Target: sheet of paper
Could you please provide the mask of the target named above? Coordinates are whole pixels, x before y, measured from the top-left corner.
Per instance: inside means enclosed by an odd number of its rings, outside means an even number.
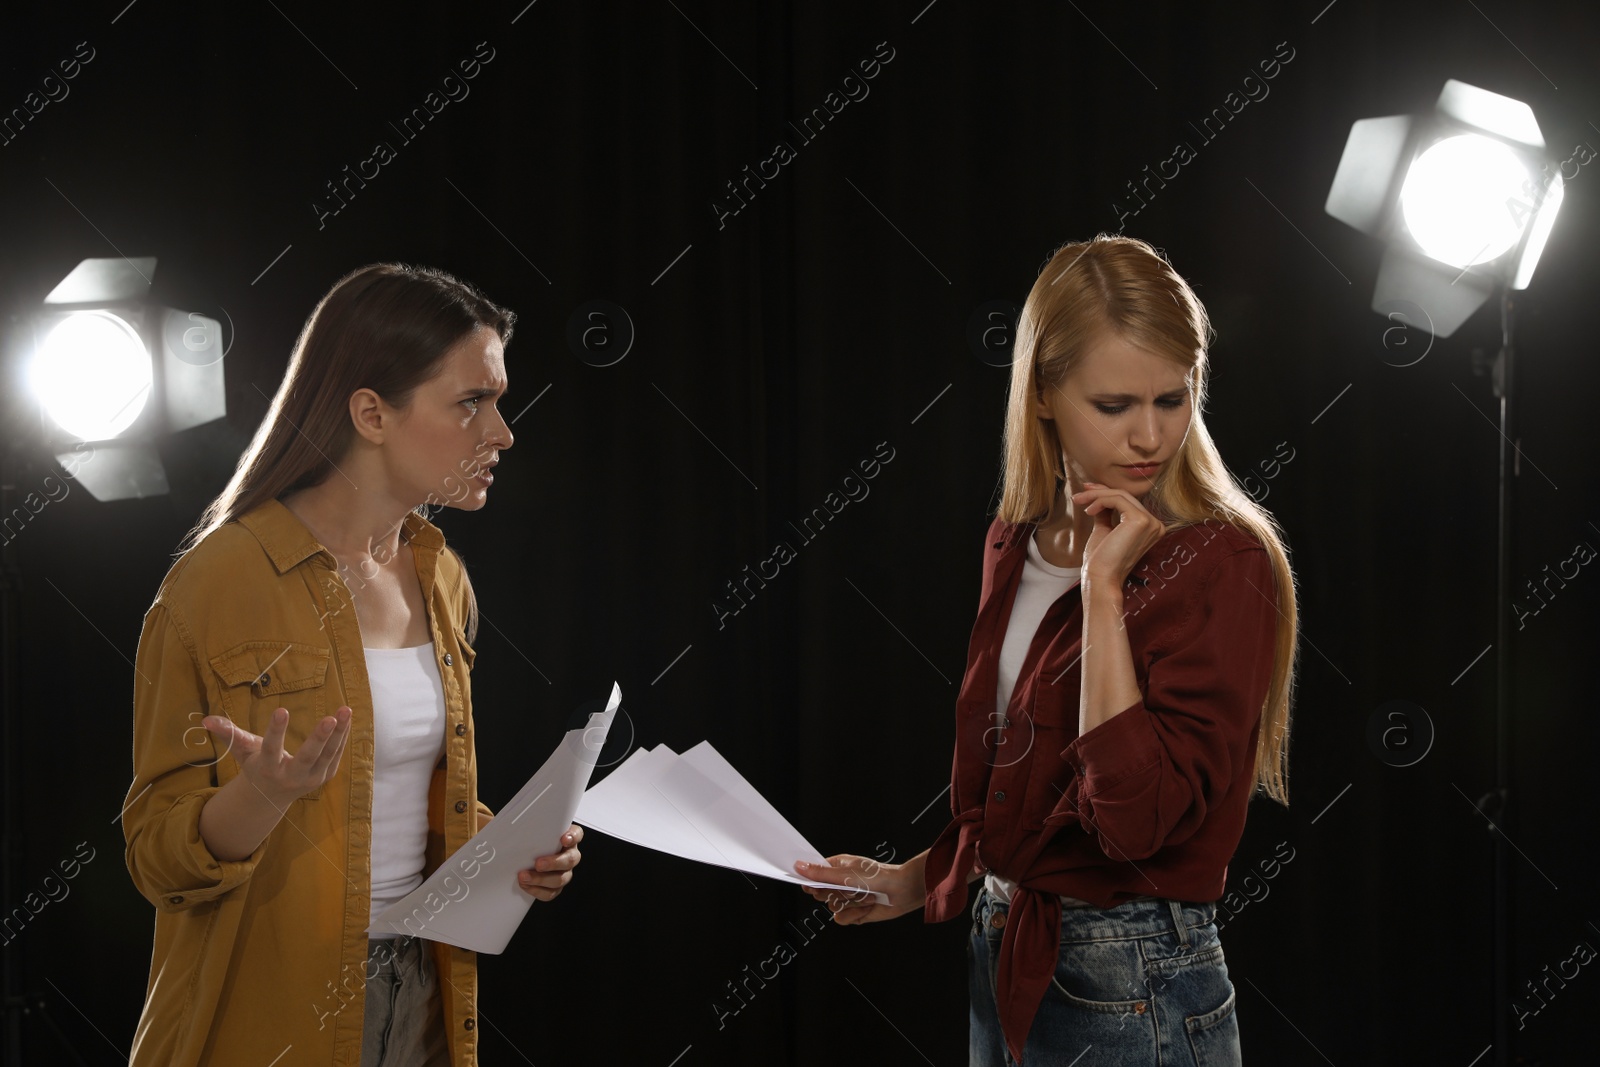
[[[518,885],[517,876],[539,856],[559,851],[559,838],[575,820],[577,808],[604,745],[620,699],[620,687],[615,684],[604,710],[592,714],[585,726],[569,730],[545,762],[511,800],[499,809],[497,816],[408,895],[384,910],[369,926],[368,935],[388,933],[411,934],[485,953],[501,953],[535,899]]]
[[[663,853],[804,886],[837,888],[826,883],[804,879],[793,870],[794,860],[826,864],[825,858],[706,740],[681,755],[662,744],[651,750],[640,749],[584,794],[574,820],[583,826]],[[889,902],[885,894],[874,892],[867,895],[881,903]]]

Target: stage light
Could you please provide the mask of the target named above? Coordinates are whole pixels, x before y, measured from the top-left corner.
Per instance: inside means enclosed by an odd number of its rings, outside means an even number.
[[[1496,602],[1495,786],[1475,801],[1491,830],[1492,890],[1492,1018],[1494,1067],[1509,1067],[1513,1053],[1511,964],[1513,939],[1507,828],[1515,822],[1509,749],[1515,688],[1511,596],[1516,476],[1520,468],[1516,413],[1515,291],[1527,288],[1553,228],[1565,190],[1559,167],[1546,154],[1543,136],[1528,104],[1450,79],[1431,115],[1362,119],[1353,125],[1325,207],[1329,214],[1386,242],[1372,306],[1395,322],[1447,338],[1498,290],[1501,306],[1501,346],[1493,361],[1474,361],[1491,372],[1492,390],[1499,401]]]
[[[18,553],[52,536],[28,531],[68,520],[61,510],[74,482],[100,501],[165,494],[171,490],[159,445],[172,462],[179,491],[172,519],[188,509],[189,470],[208,455],[197,440],[173,440],[172,434],[219,420],[225,413],[221,327],[215,320],[146,303],[156,259],[85,259],[47,295],[33,314],[0,316],[0,508],[0,916],[27,918],[37,892],[24,893],[19,874],[23,827],[49,815],[43,810],[24,820],[22,760],[36,757],[18,727],[28,716],[15,690],[25,662],[18,656],[20,631],[40,629],[37,613],[22,610],[28,578],[49,577],[21,566]],[[22,1063],[23,1019],[49,1020],[47,999],[33,989],[14,946],[3,958],[5,1036],[0,1039],[0,1064]],[[87,516],[111,535],[79,585],[99,587],[121,564],[112,516]],[[54,1028],[67,1054],[73,1051],[59,1028]]]
[[[1424,150],[1408,170],[1399,198],[1405,225],[1425,255],[1458,269],[1481,264],[1500,257],[1519,240],[1523,217],[1504,206],[1516,202],[1524,185],[1534,178],[1524,163],[1502,142],[1475,133],[1445,138]]]
[[[85,259],[47,295],[34,324],[36,344],[28,365],[28,380],[41,414],[40,434],[55,457],[94,498],[104,501],[166,494],[170,488],[157,444],[177,433],[225,416],[222,327],[214,318],[150,304],[147,299],[157,261],[154,257]]]
[[[131,323],[109,311],[73,312],[53,327],[37,351],[30,368],[30,385],[46,413],[65,431],[84,440],[110,440],[131,426],[147,406],[153,381],[152,362],[148,350]]]
[[[1329,214],[1385,242],[1372,309],[1447,338],[1500,287],[1527,288],[1553,225],[1564,191],[1559,169],[1546,154],[1543,136],[1528,104],[1452,79],[1445,84],[1433,113],[1364,119],[1353,124],[1325,207]]]

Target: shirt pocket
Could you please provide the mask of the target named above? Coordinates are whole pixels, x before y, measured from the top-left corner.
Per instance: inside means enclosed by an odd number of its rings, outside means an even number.
[[[294,756],[323,718],[332,714],[326,680],[330,649],[307,644],[281,641],[260,640],[243,642],[209,659],[221,683],[224,701],[233,722],[264,738],[275,710],[281,706],[290,713],[284,737],[284,752]],[[318,800],[324,787],[320,785],[301,796],[305,800]]]

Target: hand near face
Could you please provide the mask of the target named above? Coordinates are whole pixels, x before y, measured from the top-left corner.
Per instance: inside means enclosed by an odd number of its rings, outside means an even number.
[[[1092,583],[1118,589],[1138,562],[1166,534],[1163,522],[1146,509],[1140,500],[1125,490],[1110,488],[1099,483],[1085,482],[1084,490],[1072,496],[1072,501],[1096,520],[1085,546],[1083,568],[1086,588]]]

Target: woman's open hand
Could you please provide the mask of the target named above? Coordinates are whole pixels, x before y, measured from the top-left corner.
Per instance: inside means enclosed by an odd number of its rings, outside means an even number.
[[[834,914],[834,921],[844,926],[892,919],[920,908],[925,904],[926,892],[923,880],[925,853],[904,864],[882,864],[870,858],[849,854],[828,857],[829,866],[797,861],[794,868],[803,877],[840,886],[840,890],[801,887],[807,894],[825,903]],[[883,893],[889,898],[889,904],[880,904],[862,894],[862,889]]]
[[[223,751],[231,755],[240,766],[242,774],[268,798],[281,806],[321,786],[336,772],[350,732],[351,708],[341,705],[333,716],[325,716],[304,740],[294,755],[286,754],[284,742],[289,716],[287,708],[279,707],[272,714],[265,736],[257,735],[240,727],[225,716],[210,715],[201,722]]]

